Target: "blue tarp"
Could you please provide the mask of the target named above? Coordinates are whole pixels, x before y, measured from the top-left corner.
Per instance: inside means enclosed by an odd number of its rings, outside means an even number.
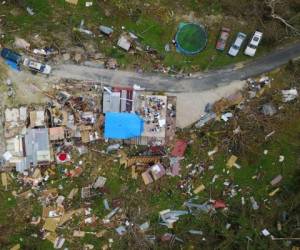
[[[14,62],[9,60],[5,60],[5,63],[12,69],[16,71],[20,71],[20,67]]]
[[[104,137],[108,139],[128,139],[136,137],[141,136],[142,133],[144,128],[144,122],[142,118],[135,114],[127,113],[106,112],[105,116],[105,120]]]

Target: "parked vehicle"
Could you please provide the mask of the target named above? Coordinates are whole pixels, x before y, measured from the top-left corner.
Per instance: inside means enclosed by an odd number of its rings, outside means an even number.
[[[225,51],[224,50],[226,46],[226,43],[228,39],[230,33],[230,29],[228,28],[223,27],[221,30],[216,46],[216,49],[221,51]]]
[[[258,46],[262,38],[263,34],[262,32],[256,31],[255,31],[248,45],[245,50],[244,54],[250,56],[254,56],[256,52]]]
[[[234,42],[231,46],[228,52],[228,54],[235,57],[238,54],[241,47],[247,36],[247,35],[241,32],[238,32],[237,36]]]
[[[1,57],[3,57],[3,58],[12,62],[18,65],[20,64],[22,57],[21,55],[17,53],[12,50],[7,48],[3,48],[1,52]]]
[[[25,58],[23,64],[24,66],[28,67],[31,71],[36,72],[37,72],[48,75],[51,73],[51,66],[37,62],[28,58]]]

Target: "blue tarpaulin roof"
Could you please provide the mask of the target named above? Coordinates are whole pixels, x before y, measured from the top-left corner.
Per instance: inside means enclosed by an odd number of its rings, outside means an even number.
[[[141,136],[142,133],[144,128],[144,122],[142,118],[135,114],[127,113],[123,113],[107,112],[105,116],[105,122],[104,137],[108,139],[128,139],[136,137]]]

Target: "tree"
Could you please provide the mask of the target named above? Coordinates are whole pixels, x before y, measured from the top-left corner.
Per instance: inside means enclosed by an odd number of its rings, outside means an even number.
[[[287,29],[289,29],[295,33],[299,35],[300,33],[300,31],[296,28],[293,26],[286,20],[281,16],[276,13],[276,8],[279,3],[283,3],[282,0],[266,0],[264,1],[266,5],[271,11],[270,16],[274,19],[279,21],[286,26]]]

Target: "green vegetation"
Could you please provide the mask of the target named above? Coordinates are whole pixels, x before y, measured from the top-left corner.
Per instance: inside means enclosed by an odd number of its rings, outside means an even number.
[[[253,5],[259,9],[263,9],[262,2],[255,0],[248,1],[242,0],[239,5],[232,1],[223,0],[217,1],[204,0],[174,1],[165,0],[161,1],[155,0],[148,4],[143,1],[95,1],[92,7],[85,7],[85,1],[80,0],[77,6],[67,3],[63,0],[52,1],[16,0],[1,6],[0,15],[4,15],[2,19],[5,36],[0,42],[7,46],[11,46],[16,35],[20,36],[30,41],[33,47],[52,46],[61,50],[78,46],[86,48],[90,43],[100,52],[109,57],[115,57],[123,68],[133,68],[138,67],[150,71],[161,66],[167,66],[172,67],[176,70],[192,71],[205,70],[217,68],[249,59],[241,53],[235,59],[228,56],[226,52],[235,37],[236,32],[241,31],[247,33],[249,37],[255,29],[260,29],[265,33],[262,45],[258,48],[258,55],[263,54],[278,43],[280,34],[286,33],[284,26],[276,21],[265,18],[266,14],[260,12],[256,15],[252,15],[249,9],[253,9]],[[200,22],[206,26],[209,35],[207,47],[203,52],[193,56],[183,56],[176,51],[175,47],[171,46],[171,52],[165,52],[165,45],[170,44],[176,33],[178,25],[182,22]],[[130,31],[136,34],[142,44],[157,50],[158,55],[150,55],[145,52],[135,51],[134,54],[122,52],[119,48],[114,49],[119,36],[123,31],[122,27],[125,27],[125,31]],[[105,25],[113,27],[115,31],[111,38],[99,37],[91,38],[73,31],[73,27],[77,27],[84,18],[86,27],[99,35],[98,25]],[[232,31],[226,49],[223,53],[215,50],[215,45],[221,26],[229,27]],[[286,6],[284,15],[294,15],[295,4],[290,0]],[[31,6],[36,15],[30,16],[26,11],[27,6]],[[298,18],[292,18],[293,22]]]
[[[261,97],[251,101],[247,109],[240,111],[234,110],[236,119],[226,123],[217,121],[200,130],[184,130],[178,133],[177,137],[194,141],[189,146],[182,164],[182,177],[166,176],[148,186],[144,185],[140,176],[136,180],[131,178],[131,171],[116,163],[117,155],[103,155],[90,151],[87,155],[79,156],[74,152],[72,159],[76,162],[82,159],[84,171],[81,176],[73,179],[64,178],[64,169],[73,168],[68,165],[59,165],[52,168],[54,173],[44,188],[62,187],[58,194],[67,196],[74,187],[78,188],[91,184],[99,174],[108,178],[104,197],[108,199],[110,205],[117,200],[129,221],[139,224],[150,221],[151,227],[148,233],[159,237],[167,232],[172,232],[184,240],[184,249],[247,249],[279,249],[285,249],[288,241],[274,241],[261,235],[261,230],[266,228],[276,237],[300,237],[294,227],[297,223],[297,216],[300,206],[299,180],[300,176],[299,159],[299,145],[300,122],[299,101],[283,104],[277,89],[299,87],[300,65],[290,63],[287,68],[270,74],[275,79],[272,83],[272,88],[267,90]],[[52,249],[52,243],[40,238],[39,230],[42,226],[43,222],[36,226],[30,225],[31,217],[41,215],[42,209],[38,197],[42,194],[37,190],[32,190],[34,196],[28,199],[13,196],[11,191],[25,192],[28,187],[21,190],[14,179],[6,192],[2,186],[0,190],[0,226],[1,234],[0,241],[1,249],[8,249],[18,242],[25,249]],[[103,197],[97,197],[84,201],[77,195],[73,201],[67,201],[65,207],[71,210],[89,205],[93,214],[100,219],[94,226],[82,224],[83,216],[76,217],[64,227],[58,230],[66,239],[65,247],[75,249],[86,244],[92,244],[98,247],[108,244],[108,238],[114,239],[113,249],[138,249],[138,243],[143,237],[130,234],[119,237],[112,226],[103,238],[98,238],[93,235],[87,235],[83,238],[72,238],[73,230],[79,228],[84,231],[98,232],[105,228],[100,221],[108,213],[103,206]],[[191,197],[180,187],[188,178],[192,186],[191,191],[199,185],[204,184],[206,189],[198,195],[197,203],[205,202],[211,198],[225,201],[228,207],[228,212],[219,210],[213,215],[202,213],[198,215],[189,215],[181,217],[172,230],[158,224],[158,212],[165,209],[184,210],[183,203]],[[258,109],[260,104],[271,101],[283,107],[277,116],[263,119]],[[283,177],[278,193],[272,197],[268,194],[276,189],[270,185],[270,181],[280,173]],[[232,168],[227,172],[226,162],[233,153],[237,156],[240,169]],[[190,173],[197,165],[205,168],[204,173],[189,179]],[[237,192],[236,196],[230,195],[230,190],[224,185],[225,181],[233,182]],[[258,203],[259,209],[253,211],[249,199],[252,195]],[[203,237],[193,236],[187,232],[191,229],[203,231]],[[217,144],[219,149],[212,159],[207,156],[207,152],[213,149]],[[160,242],[156,245],[156,249],[168,249],[168,244]],[[273,130],[277,132],[268,140],[264,139],[265,135]],[[241,130],[241,135],[233,135],[233,130],[239,125]],[[92,146],[98,150],[102,150],[106,147],[103,143]],[[278,232],[276,225],[279,220],[282,225],[282,230]],[[284,211],[289,215],[287,220],[281,219]],[[279,162],[279,155],[284,155],[284,162]],[[241,200],[244,196],[246,204],[242,207]],[[128,150],[136,152],[136,148],[124,148]],[[247,120],[250,114],[256,119]],[[231,225],[230,229],[226,229],[227,223]],[[252,240],[250,245],[247,236]],[[174,245],[175,250],[180,245]],[[186,168],[190,163],[192,167]]]

